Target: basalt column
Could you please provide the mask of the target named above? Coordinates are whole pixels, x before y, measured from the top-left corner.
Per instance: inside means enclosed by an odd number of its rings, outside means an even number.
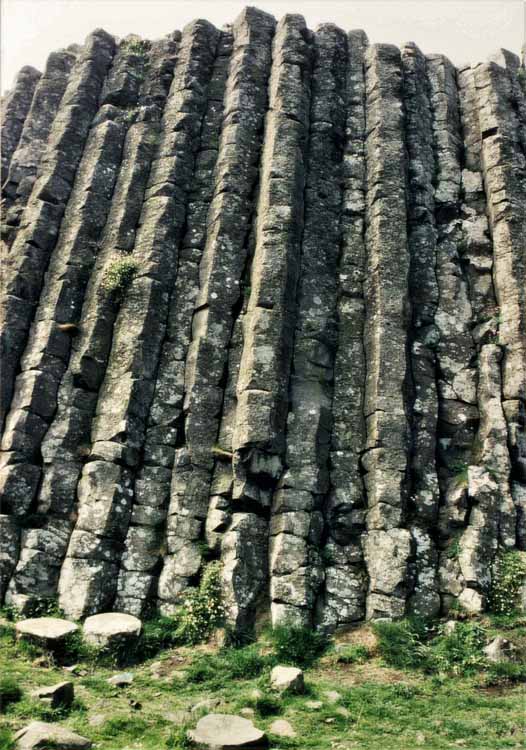
[[[411,552],[411,534],[404,527],[406,513],[409,431],[407,410],[408,346],[408,285],[409,259],[406,224],[406,164],[402,99],[402,69],[400,51],[391,45],[373,45],[366,52],[366,153],[367,175],[366,249],[367,255],[364,291],[366,311],[364,338],[366,369],[364,412],[366,427],[366,450],[362,459],[367,500],[367,533],[365,541],[365,557],[369,579],[366,614],[368,618],[383,616],[394,617],[403,615],[408,591],[408,562]]]
[[[185,219],[188,194],[207,100],[207,90],[218,40],[218,31],[208,23],[197,21],[186,27],[181,39],[175,73],[163,117],[159,144],[150,173],[133,253],[137,266],[137,272],[121,306],[115,323],[108,365],[99,393],[95,416],[92,423],[90,460],[83,469],[78,488],[79,511],[59,581],[60,601],[66,612],[77,617],[111,606],[116,592],[119,561],[131,512],[133,493],[133,477],[144,438],[147,417],[153,396],[158,360],[165,329],[170,297],[177,270],[177,254]]]
[[[223,124],[214,176],[213,194],[206,221],[206,241],[199,267],[198,285],[191,318],[187,317],[179,331],[183,361],[175,364],[181,376],[177,396],[183,395],[182,420],[178,427],[178,449],[175,453],[166,530],[166,550],[158,590],[162,611],[169,611],[176,605],[178,596],[198,574],[203,562],[202,551],[214,461],[214,446],[217,440],[228,356],[228,348],[241,294],[240,285],[247,260],[249,231],[260,156],[264,115],[268,104],[267,85],[271,61],[271,48],[275,25],[274,18],[248,7],[238,18],[233,29],[234,41],[224,100]]]
[[[367,580],[364,569],[363,550],[366,499],[361,466],[361,456],[365,448],[365,426],[363,406],[365,379],[365,354],[363,340],[365,309],[363,288],[365,273],[365,64],[364,57],[368,42],[365,32],[357,30],[349,33],[347,41],[347,70],[344,95],[346,114],[342,171],[343,187],[340,222],[340,250],[337,283],[337,331],[332,408],[333,419],[330,450],[330,488],[325,504],[325,537],[322,552],[325,574],[317,615],[326,628],[346,624],[364,617]]]
[[[111,268],[133,250],[135,232],[152,157],[155,148],[160,116],[171,78],[177,44],[171,39],[161,40],[150,47],[140,46],[134,37],[122,41],[104,88],[98,118],[102,121],[109,117],[120,126],[119,133],[125,133],[121,161],[105,228],[100,240],[92,271],[85,292],[82,310],[72,322],[51,326],[48,333],[55,337],[62,331],[71,342],[71,355],[57,395],[57,409],[41,447],[43,462],[41,483],[34,504],[35,517],[40,520],[40,527],[24,535],[22,552],[10,589],[10,597],[20,602],[55,593],[60,570],[76,515],[76,488],[83,464],[90,458],[90,428],[96,405],[97,391],[102,381],[108,360],[113,326],[120,305],[120,297],[105,287]],[[100,210],[94,214],[99,222],[103,216]],[[106,181],[109,173],[107,167],[103,174]]]

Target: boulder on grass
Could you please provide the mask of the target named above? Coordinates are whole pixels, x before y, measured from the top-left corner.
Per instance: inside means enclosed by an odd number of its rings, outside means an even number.
[[[272,669],[270,681],[272,688],[281,692],[302,693],[304,692],[304,677],[303,672],[299,668],[283,666],[277,666]]]
[[[16,633],[18,638],[31,641],[40,645],[46,648],[52,648],[59,645],[70,635],[78,630],[78,626],[74,623],[64,619],[49,617],[43,617],[30,619],[20,621],[16,623]]]
[[[291,724],[287,721],[283,719],[277,719],[271,724],[269,729],[271,733],[277,736],[282,737],[286,737],[293,738],[297,736]]]
[[[51,747],[55,750],[89,750],[92,746],[91,741],[65,728],[55,724],[50,724],[38,721],[34,721],[15,735],[15,739],[17,742],[17,750],[35,750],[43,748]]]
[[[210,714],[199,720],[195,729],[188,732],[188,737],[194,745],[202,749],[219,750],[263,750],[268,747],[268,740],[265,733],[255,727],[252,721],[243,717],[223,714]]]
[[[120,613],[104,613],[88,617],[84,622],[83,631],[84,638],[87,643],[99,648],[110,648],[117,645],[124,645],[136,641],[140,635],[142,628],[141,620],[131,615]]]
[[[36,690],[32,693],[32,696],[47,704],[52,708],[67,707],[71,706],[74,699],[74,687],[72,682],[64,681],[52,686],[43,687]]]
[[[484,653],[489,662],[493,662],[512,661],[515,655],[516,648],[512,642],[501,636],[498,636],[489,643],[483,650]]]

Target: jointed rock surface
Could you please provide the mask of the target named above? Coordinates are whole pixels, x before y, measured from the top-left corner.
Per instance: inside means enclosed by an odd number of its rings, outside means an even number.
[[[198,582],[208,559],[219,559],[227,617],[237,627],[249,627],[262,616],[332,629],[368,618],[442,614],[457,603],[475,613],[486,606],[493,560],[500,551],[526,547],[526,114],[524,61],[503,49],[487,62],[456,68],[444,55],[426,55],[414,45],[369,44],[364,31],[345,31],[329,23],[311,32],[298,14],[277,20],[252,7],[221,31],[201,19],[152,43],[133,36],[118,41],[102,30],[50,56],[43,74],[26,66],[5,99],[2,118],[3,264],[1,315],[0,599],[23,610],[39,599],[57,599],[71,619],[114,611],[140,617],[151,608],[171,614]]]

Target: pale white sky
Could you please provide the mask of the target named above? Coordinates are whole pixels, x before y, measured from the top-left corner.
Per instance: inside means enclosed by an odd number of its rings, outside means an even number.
[[[525,3],[521,0],[264,0],[249,2],[242,0],[0,0],[2,13],[1,91],[11,86],[16,73],[23,65],[30,64],[42,71],[47,57],[51,51],[83,40],[95,27],[102,27],[119,38],[133,32],[147,38],[156,38],[176,29],[182,29],[186,23],[198,17],[205,18],[218,26],[231,22],[246,4],[254,5],[279,17],[289,12],[303,13],[310,28],[323,21],[331,21],[345,29],[364,28],[371,42],[388,42],[400,45],[406,41],[415,41],[425,53],[440,52],[447,54],[456,65],[468,61],[481,61],[500,46],[519,53],[525,37]]]

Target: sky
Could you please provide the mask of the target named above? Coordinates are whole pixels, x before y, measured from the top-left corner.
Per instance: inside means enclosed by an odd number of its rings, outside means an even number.
[[[176,29],[182,29],[186,23],[198,17],[205,18],[218,26],[232,21],[245,5],[252,4],[278,17],[291,12],[302,13],[311,29],[324,20],[334,22],[346,30],[364,28],[371,42],[388,42],[400,45],[407,41],[415,41],[425,53],[442,52],[457,65],[484,60],[500,46],[519,53],[526,35],[526,13],[524,0],[261,0],[248,3],[244,0],[1,0],[1,70],[0,79],[2,92],[10,88],[17,71],[24,65],[31,65],[42,71],[49,52],[74,43],[80,43],[94,28],[101,27],[120,38],[134,32],[146,38],[156,38]]]

